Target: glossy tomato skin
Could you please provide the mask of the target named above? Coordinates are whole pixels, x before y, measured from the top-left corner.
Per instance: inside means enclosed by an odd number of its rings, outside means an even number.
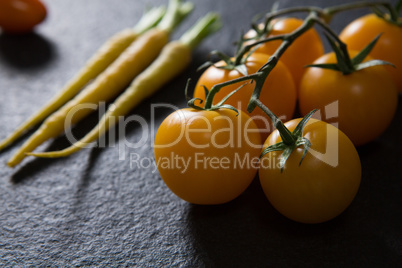
[[[398,26],[387,21],[373,14],[369,14],[353,21],[343,29],[340,35],[341,40],[346,43],[349,49],[360,51],[377,36],[381,33],[381,36],[370,54],[373,58],[387,61],[394,64],[396,68],[387,65],[386,68],[391,74],[397,85],[399,92],[402,92],[402,55],[401,51],[402,45],[402,26]]]
[[[161,124],[156,135],[154,153],[160,175],[172,192],[185,201],[195,204],[220,204],[228,202],[239,196],[249,185],[257,173],[258,167],[258,158],[261,148],[261,139],[254,122],[246,113],[239,111],[238,117],[235,111],[227,109],[221,109],[214,111],[202,111],[189,108],[174,111]]]
[[[47,10],[45,6],[41,1],[37,0],[2,0],[0,3],[0,28],[8,33],[25,33],[30,31],[38,24],[42,22],[45,18],[47,14]]]
[[[324,54],[324,48],[320,37],[315,29],[310,29],[295,40],[287,49],[280,59],[289,69],[295,82],[297,89],[301,79],[301,78],[305,70],[305,66],[312,63],[316,59]],[[275,23],[270,34],[266,37],[269,37],[291,33],[303,24],[303,20],[296,18],[280,18]],[[271,55],[275,52],[282,42],[279,40],[265,43],[258,48],[255,52],[263,53]],[[246,37],[250,37],[255,36],[255,30],[250,30],[246,35]]]
[[[313,67],[308,69],[303,77],[301,84],[299,98],[299,105],[301,114],[305,115],[313,109],[320,109],[320,119],[329,122],[337,122],[340,128],[352,141],[357,147],[372,141],[378,137],[384,132],[391,122],[393,118],[397,107],[398,97],[396,86],[390,75],[383,66],[374,66],[357,71],[344,76],[341,72],[325,69]],[[315,63],[335,63],[336,59],[334,53],[329,53],[319,58]],[[357,51],[350,51],[351,56],[356,55]]]
[[[272,205],[283,215],[292,220],[303,223],[321,223],[332,219],[339,215],[351,204],[359,189],[361,178],[361,163],[357,152],[353,144],[347,136],[335,127],[322,121],[310,119],[304,129],[303,134],[311,143],[311,148],[299,166],[303,151],[303,147],[298,148],[290,155],[281,173],[279,165],[280,157],[282,153],[277,151],[266,154],[261,160],[261,166],[259,170],[260,182],[265,194]],[[268,137],[263,148],[281,141],[280,134],[276,130]],[[301,119],[300,118],[284,123],[292,132]]]
[[[294,82],[290,73],[285,65],[279,61],[268,76],[264,84],[261,92],[260,99],[272,112],[285,121],[290,120],[293,116],[295,109],[297,96]],[[194,97],[205,100],[204,86],[210,89],[216,84],[235,79],[244,76],[236,70],[226,70],[211,66],[200,77],[195,88]],[[242,88],[228,99],[226,103],[247,112],[247,107],[254,89],[254,84],[249,83]],[[265,140],[269,133],[273,131],[273,127],[271,121],[267,115],[262,112],[257,106],[250,115],[255,121],[261,132],[262,140]],[[255,53],[248,58],[246,64],[249,74],[254,73],[268,61],[270,55],[258,53]],[[223,88],[215,95],[214,104],[217,103],[228,94],[245,83],[241,82]],[[221,66],[225,64],[221,61],[216,64],[216,66]]]

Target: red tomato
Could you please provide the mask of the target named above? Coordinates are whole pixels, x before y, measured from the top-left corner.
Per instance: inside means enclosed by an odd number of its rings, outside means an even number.
[[[314,29],[310,29],[294,41],[287,49],[280,59],[289,69],[292,75],[296,85],[296,88],[298,88],[301,78],[305,70],[304,66],[312,63],[316,59],[324,54],[324,48],[319,35]],[[303,20],[295,18],[282,18],[275,20],[271,31],[267,37],[287,34],[292,32],[302,25]],[[271,55],[275,52],[280,45],[282,41],[279,40],[265,43],[258,48],[256,52],[264,53]],[[246,37],[250,37],[255,36],[255,31],[251,30],[246,35]]]
[[[287,68],[280,60],[268,76],[264,84],[261,92],[260,99],[266,106],[282,120],[287,121],[292,118],[295,110],[296,102],[296,89],[291,75]],[[239,71],[222,69],[212,66],[202,74],[197,83],[194,94],[194,98],[199,98],[205,101],[204,85],[209,89],[216,84],[235,79],[243,76]],[[226,103],[247,112],[247,107],[254,88],[254,84],[247,84],[227,100]],[[261,135],[263,140],[274,130],[270,118],[257,107],[250,115],[255,121],[260,130]],[[246,66],[249,74],[254,73],[268,61],[270,55],[259,53],[254,53],[247,59]],[[221,99],[244,83],[245,82],[230,85],[223,88],[215,95],[214,104],[218,103]],[[222,66],[225,62],[221,61],[215,65]]]
[[[170,190],[185,201],[196,204],[220,204],[228,202],[240,195],[251,183],[258,170],[258,159],[261,147],[260,135],[256,131],[257,127],[254,122],[246,113],[239,110],[239,114],[230,109],[220,109],[212,111],[187,108],[173,112],[161,124],[156,134],[154,147],[155,159],[160,175]]]
[[[339,124],[339,128],[350,138],[355,145],[363,145],[375,139],[382,134],[392,121],[397,107],[398,95],[395,83],[390,75],[383,66],[373,66],[345,75],[338,71],[314,67],[308,68],[303,77],[300,88],[299,103],[301,114],[305,115],[315,108],[321,110],[321,120],[328,122],[335,122]],[[336,63],[336,58],[334,53],[329,53],[316,60],[314,64]],[[351,56],[356,55],[357,51],[350,51]]]
[[[295,221],[305,223],[319,223],[327,221],[339,215],[350,205],[358,190],[361,178],[361,166],[359,156],[354,146],[348,137],[337,128],[322,121],[310,119],[304,128],[303,136],[311,142],[311,147],[300,165],[299,164],[303,154],[303,146],[294,150],[288,158],[282,172],[279,163],[282,152],[278,151],[271,152],[262,157],[259,172],[260,182],[265,194],[273,206],[283,215]],[[265,142],[264,148],[282,141],[278,131],[274,131]],[[284,124],[292,132],[301,119],[294,119]]]
[[[46,17],[47,11],[44,5],[41,1],[37,0],[0,0],[0,26],[5,32],[14,33],[23,33],[31,31],[35,26],[43,21]]]
[[[355,20],[344,28],[340,35],[341,40],[346,43],[349,49],[361,51],[370,41],[372,41],[377,35],[382,34],[370,54],[373,58],[387,61],[394,64],[396,68],[389,66],[385,66],[387,70],[391,73],[397,85],[399,92],[402,92],[402,55],[401,51],[402,47],[402,26],[398,26],[387,21],[373,14],[369,14]]]

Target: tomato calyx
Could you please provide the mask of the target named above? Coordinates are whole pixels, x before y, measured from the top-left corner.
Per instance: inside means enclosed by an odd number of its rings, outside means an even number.
[[[213,62],[212,61],[208,61],[201,65],[197,70],[199,70],[210,67],[210,66],[214,66],[215,68],[227,70],[236,70],[240,73],[245,76],[249,75],[248,74],[247,68],[245,64],[248,58],[252,53],[250,53],[239,61],[233,59],[227,55],[219,51],[215,50],[211,52],[210,51],[210,55],[216,55],[220,60],[224,62],[224,64],[222,65],[217,65]]]
[[[284,165],[291,154],[295,149],[301,146],[304,146],[303,154],[299,163],[299,167],[300,166],[308,151],[311,146],[311,142],[307,138],[303,137],[303,130],[305,126],[310,119],[317,110],[316,109],[307,114],[298,124],[292,133],[275,114],[273,114],[261,101],[257,100],[255,102],[257,106],[263,110],[271,119],[275,127],[278,131],[283,141],[272,145],[265,148],[260,155],[260,159],[265,155],[270,152],[277,151],[283,151],[283,152],[280,158],[280,168],[282,173],[283,171]]]
[[[233,91],[232,91],[224,97],[221,101],[214,105],[212,103],[213,98],[208,98],[208,94],[209,95],[211,91],[205,86],[203,86],[205,94],[205,98],[206,100],[211,99],[211,101],[205,101],[204,107],[196,104],[197,100],[201,105],[204,101],[200,98],[190,98],[188,95],[188,89],[190,81],[190,79],[188,79],[185,89],[185,94],[187,102],[187,105],[192,108],[198,110],[205,110],[212,111],[220,109],[229,109],[235,111],[238,116],[239,112],[236,108],[231,105],[225,103],[230,97],[247,84],[250,82],[247,82],[242,85]]]
[[[328,69],[341,72],[344,76],[360,70],[371,67],[379,65],[390,65],[395,67],[393,64],[386,61],[376,59],[368,61],[363,62],[368,55],[371,51],[382,34],[380,34],[375,38],[362,50],[358,53],[355,57],[351,58],[347,49],[346,45],[341,40],[337,39],[335,40],[332,36],[331,38],[326,32],[325,35],[333,50],[336,56],[337,63],[316,64],[310,64],[305,67],[314,67]]]

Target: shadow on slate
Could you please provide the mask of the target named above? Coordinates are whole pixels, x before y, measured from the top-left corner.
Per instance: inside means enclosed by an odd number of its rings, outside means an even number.
[[[5,33],[0,34],[0,59],[11,66],[21,69],[37,68],[45,65],[53,59],[55,55],[55,50],[53,45],[47,39],[40,35],[34,32],[18,35],[5,34]]]
[[[10,181],[14,183],[20,183],[27,179],[31,177],[36,173],[58,161],[65,159],[63,158],[38,158],[29,156],[29,161],[22,163],[20,168],[11,176]],[[97,112],[94,112],[75,126],[73,127],[71,131],[73,135],[77,140],[81,138],[94,127],[97,122],[98,118]],[[67,137],[63,133],[60,136],[51,141],[50,145],[45,148],[44,151],[56,151],[61,150],[70,146],[71,144]],[[95,147],[91,149],[91,156],[89,161],[93,160],[95,161],[96,156],[92,157],[92,153],[98,155],[101,153],[101,149]],[[33,131],[28,133],[32,136]],[[91,166],[91,162],[87,165]]]
[[[325,223],[314,225],[302,225],[286,218],[278,213],[267,200],[262,190],[257,176],[245,193],[229,203],[217,206],[207,206],[191,205],[186,218],[194,246],[200,255],[194,258],[199,263],[191,263],[196,266],[219,267],[227,266],[232,267],[265,267],[271,265],[280,265],[285,263],[286,255],[300,258],[309,253],[310,249],[305,243],[300,244],[299,241],[313,241],[312,237],[330,236],[342,224],[344,218],[340,216],[333,220]],[[281,237],[285,237],[287,241],[293,241],[295,250],[291,253],[283,251],[282,245],[277,241]],[[227,221],[229,217],[231,221]]]

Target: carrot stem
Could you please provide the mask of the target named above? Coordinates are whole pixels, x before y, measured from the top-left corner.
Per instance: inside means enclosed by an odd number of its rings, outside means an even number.
[[[179,25],[184,18],[192,11],[194,7],[194,3],[188,2],[182,3],[182,1],[180,0],[169,0],[169,3],[167,11],[165,15],[158,25],[157,27],[162,30],[169,32],[170,32]]]
[[[215,32],[222,27],[222,25],[218,18],[220,17],[215,13],[211,12],[198,21],[196,25],[194,25],[191,29],[184,33],[180,39],[180,42],[188,46],[193,49],[204,39],[211,34]]]
[[[164,16],[166,12],[166,8],[163,6],[159,6],[161,7],[155,7],[148,10],[146,12],[132,29],[132,31],[138,35],[140,35],[144,33],[157,25],[161,21]]]

